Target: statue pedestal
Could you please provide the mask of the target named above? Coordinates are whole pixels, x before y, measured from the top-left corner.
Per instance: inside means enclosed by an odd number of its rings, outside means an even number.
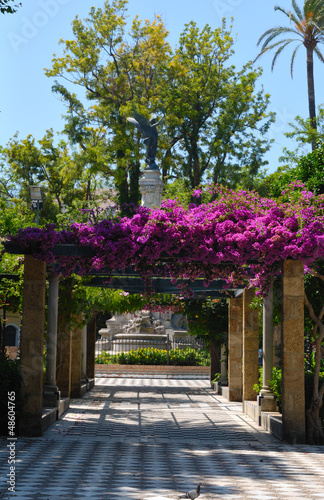
[[[142,200],[141,205],[149,208],[158,207],[161,205],[162,194],[163,188],[163,182],[161,178],[160,171],[155,169],[154,170],[146,169],[143,174],[139,181],[140,191],[142,196]]]

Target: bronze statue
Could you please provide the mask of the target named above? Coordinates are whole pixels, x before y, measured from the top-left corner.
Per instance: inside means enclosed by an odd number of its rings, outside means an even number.
[[[127,120],[134,125],[140,131],[144,138],[144,143],[147,149],[146,152],[146,161],[147,165],[146,169],[153,170],[158,170],[158,166],[156,165],[155,160],[157,149],[158,135],[157,131],[157,127],[163,119],[163,116],[157,123],[154,117],[149,121],[143,116],[135,112],[134,112],[132,117],[128,117]]]

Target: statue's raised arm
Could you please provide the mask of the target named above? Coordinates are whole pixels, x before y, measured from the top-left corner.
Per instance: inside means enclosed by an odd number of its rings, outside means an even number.
[[[128,117],[127,120],[134,125],[140,131],[144,138],[144,143],[147,149],[146,154],[146,158],[147,168],[151,170],[156,170],[158,168],[155,162],[155,158],[156,156],[158,139],[157,126],[163,118],[161,118],[157,123],[154,118],[149,121],[147,118],[135,112],[134,112],[132,117]]]

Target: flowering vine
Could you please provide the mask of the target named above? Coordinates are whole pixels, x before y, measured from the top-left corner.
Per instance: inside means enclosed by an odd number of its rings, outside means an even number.
[[[130,268],[140,272],[144,279],[157,273],[175,279],[195,279],[203,276],[206,285],[215,279],[224,278],[229,286],[245,282],[265,290],[273,275],[277,274],[283,259],[299,259],[309,266],[316,260],[324,258],[324,199],[305,190],[302,184],[294,182],[279,200],[263,198],[253,192],[242,191],[236,192],[220,186],[214,188],[216,201],[198,206],[192,205],[185,210],[177,200],[163,201],[161,208],[151,209],[140,207],[132,217],[111,220],[107,219],[93,224],[74,223],[61,230],[52,225],[42,228],[20,229],[17,234],[10,237],[8,241],[19,245],[24,252],[30,252],[36,257],[51,263],[55,261],[59,272],[66,276],[72,272],[82,275],[91,271],[105,270],[109,272]],[[89,249],[91,257],[54,256],[55,244],[74,244],[81,248]]]

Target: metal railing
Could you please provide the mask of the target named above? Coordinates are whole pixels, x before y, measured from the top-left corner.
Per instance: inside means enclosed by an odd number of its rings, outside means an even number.
[[[149,338],[145,339],[139,338],[130,339],[120,338],[110,340],[104,337],[101,338],[96,341],[95,352],[96,357],[104,352],[110,355],[117,355],[121,353],[127,353],[131,351],[136,351],[143,348],[152,348],[167,351],[167,357],[169,361],[169,354],[171,350],[185,350],[188,348],[199,352],[207,362],[209,359],[209,353],[204,342],[200,339],[197,339],[193,337],[177,338],[170,339],[169,335],[165,335],[165,338],[157,338],[159,339]]]

